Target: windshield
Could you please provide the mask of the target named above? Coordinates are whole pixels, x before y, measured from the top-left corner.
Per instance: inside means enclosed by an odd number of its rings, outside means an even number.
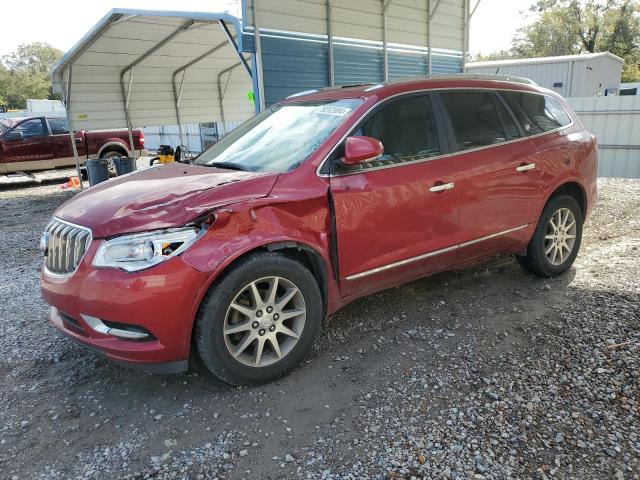
[[[276,104],[234,130],[209,149],[204,152],[196,159],[195,164],[250,171],[269,172],[285,172],[293,169],[308,159],[311,154],[325,141],[362,101],[361,99],[342,99],[294,103],[281,105]]]

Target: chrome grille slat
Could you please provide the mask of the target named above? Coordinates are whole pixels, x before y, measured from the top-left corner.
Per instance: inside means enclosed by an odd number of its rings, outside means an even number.
[[[65,259],[67,267],[73,265],[74,242],[76,236],[78,232],[76,230],[72,230],[68,235],[67,238],[66,259]]]
[[[49,224],[45,230],[49,237],[48,244],[48,250],[45,260],[45,267],[48,272],[60,275],[69,275],[75,272],[83,257],[91,241],[92,237],[91,231],[88,228],[76,225],[54,218]]]

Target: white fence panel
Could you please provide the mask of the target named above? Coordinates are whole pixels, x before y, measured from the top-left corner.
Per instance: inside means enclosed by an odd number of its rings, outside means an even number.
[[[602,97],[570,98],[566,99],[583,122],[586,128],[597,137],[599,145],[599,176],[606,177],[640,178],[640,96]]]

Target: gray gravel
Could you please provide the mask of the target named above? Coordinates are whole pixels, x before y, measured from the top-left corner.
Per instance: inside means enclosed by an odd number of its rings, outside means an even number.
[[[640,279],[640,181],[602,180],[600,201],[585,231],[584,247],[572,272],[548,281],[524,274],[511,258],[500,257],[475,267],[442,274],[357,301],[330,318],[310,359],[283,381],[257,388],[230,388],[199,368],[177,376],[153,376],[113,364],[70,342],[46,323],[46,309],[38,293],[38,237],[56,206],[72,195],[55,184],[0,189],[0,254],[3,259],[0,275],[0,478],[441,478],[640,479],[639,383],[640,377]]]

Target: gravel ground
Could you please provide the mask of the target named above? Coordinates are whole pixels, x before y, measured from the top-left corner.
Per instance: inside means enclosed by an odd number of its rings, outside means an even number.
[[[45,322],[47,308],[38,295],[38,239],[54,208],[73,193],[60,190],[59,184],[1,190],[0,254],[4,260],[0,274],[0,478],[86,478],[483,478],[640,479],[640,280],[640,181],[606,180],[601,183],[601,199],[585,230],[583,249],[573,270],[554,280],[542,280],[523,273],[511,258],[500,257],[475,267],[442,274],[357,301],[329,319],[309,360],[284,380],[258,388],[230,388],[200,369],[176,376],[154,376],[112,364],[66,339]]]

